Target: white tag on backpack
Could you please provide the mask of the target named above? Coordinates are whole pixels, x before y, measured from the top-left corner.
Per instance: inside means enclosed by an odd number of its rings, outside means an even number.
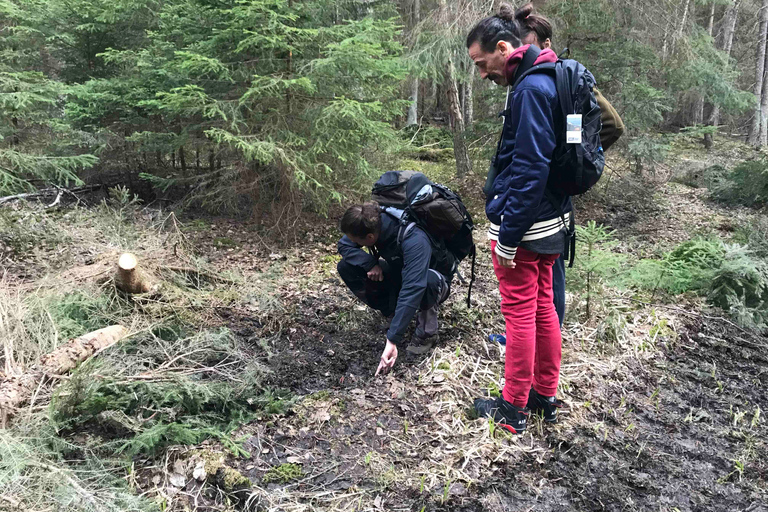
[[[567,116],[567,121],[566,142],[570,144],[581,144],[582,140],[582,114],[571,114]]]

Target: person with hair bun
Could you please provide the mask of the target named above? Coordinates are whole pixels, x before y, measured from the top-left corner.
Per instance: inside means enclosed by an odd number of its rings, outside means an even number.
[[[551,22],[546,17],[534,12],[534,7],[532,3],[527,3],[515,12],[515,18],[521,26],[521,39],[523,44],[534,44],[543,49],[552,49],[553,30]],[[601,143],[604,151],[610,148],[623,134],[625,130],[624,124],[618,113],[608,100],[601,93],[595,86],[593,90],[598,104],[601,110],[601,119],[602,127],[600,131]],[[558,312],[561,323],[563,319],[564,301],[563,306]]]
[[[532,3],[527,3],[515,11],[514,17],[521,27],[521,43],[536,45],[542,49],[551,49],[553,34],[552,24],[546,17],[534,12],[534,7]],[[605,151],[624,133],[624,125],[617,111],[598,90],[594,88],[595,97],[601,109],[601,143]],[[564,323],[566,301],[565,292],[565,261],[562,256],[556,260],[553,269],[553,290],[554,302],[560,325]],[[505,344],[506,340],[504,335],[491,334],[488,339]]]
[[[547,187],[551,159],[557,143],[556,126],[564,126],[554,78],[545,72],[525,75],[507,96],[502,134],[486,183],[486,214],[491,224],[489,231],[493,264],[502,298],[501,309],[506,325],[505,383],[500,397],[474,400],[477,415],[490,417],[513,432],[524,433],[530,411],[541,412],[547,421],[557,421],[557,409],[561,404],[555,397],[558,384],[561,358],[561,331],[553,301],[552,267],[565,246],[572,206],[570,197],[560,190]],[[554,50],[533,48],[522,41],[530,32],[521,12],[503,3],[497,14],[480,20],[466,37],[467,50],[482,77],[503,86],[514,84],[524,71],[537,64],[557,62]]]
[[[386,342],[376,374],[389,372],[398,357],[398,347],[402,347],[405,333],[411,320],[416,317],[416,330],[407,347],[408,352],[416,354],[427,353],[437,341],[438,323],[437,319],[438,307],[450,294],[450,278],[430,267],[432,260],[432,246],[428,236],[417,224],[401,233],[401,221],[374,201],[350,206],[341,218],[339,226],[344,235],[338,243],[338,252],[342,257],[337,266],[338,273],[348,288],[364,303],[382,313],[390,322],[387,332]]]

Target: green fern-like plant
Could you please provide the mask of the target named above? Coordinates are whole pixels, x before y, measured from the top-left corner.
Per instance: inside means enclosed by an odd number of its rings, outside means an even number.
[[[754,326],[764,325],[768,319],[768,265],[765,261],[754,258],[747,247],[737,244],[725,244],[725,257],[723,263],[715,272],[708,292],[708,298],[710,303],[729,312],[743,324]]]

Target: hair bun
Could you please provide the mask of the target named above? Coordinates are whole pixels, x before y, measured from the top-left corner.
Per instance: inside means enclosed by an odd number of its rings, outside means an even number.
[[[517,9],[514,13],[514,17],[517,21],[522,22],[531,15],[534,9],[533,4],[529,2]]]
[[[503,3],[499,5],[498,14],[495,16],[505,21],[509,21],[510,22],[515,20],[516,13],[513,7],[507,3]]]

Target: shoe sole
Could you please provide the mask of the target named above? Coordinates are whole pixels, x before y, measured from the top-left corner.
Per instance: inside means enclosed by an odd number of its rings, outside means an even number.
[[[558,422],[558,417],[552,418],[552,419],[544,417],[541,413],[541,409],[538,410],[532,409],[531,414],[543,419],[543,421],[544,421],[548,423],[553,424]]]
[[[518,432],[515,428],[510,425],[503,423],[496,423],[497,426],[504,428],[513,434],[519,435],[523,433],[524,433],[524,431]]]

